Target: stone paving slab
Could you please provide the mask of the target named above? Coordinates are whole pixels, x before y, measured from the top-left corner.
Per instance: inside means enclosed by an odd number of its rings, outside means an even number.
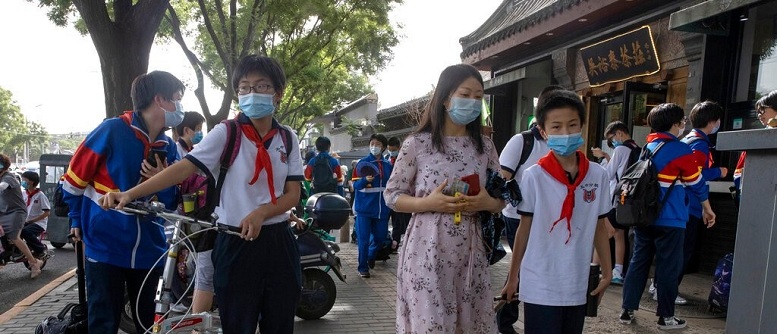
[[[341,282],[332,274],[337,286],[337,298],[334,308],[322,319],[310,321],[295,319],[295,333],[395,333],[396,270],[397,254],[384,263],[378,262],[371,272],[372,277],[368,279],[360,278],[357,271],[357,251],[355,243],[340,243],[341,250],[339,254],[344,264],[344,272],[347,276],[347,283]],[[48,316],[57,314],[67,303],[77,301],[76,278],[71,278],[44,296],[10,320],[0,325],[0,334],[34,333],[35,326]],[[637,321],[628,327],[617,322],[622,296],[622,288],[618,286],[611,286],[605,295],[597,318],[586,318],[585,333],[659,333],[655,326],[656,318],[652,311],[642,309],[636,312]],[[680,289],[681,293],[697,303],[705,300],[712,277],[708,275],[687,275]],[[704,333],[725,333],[725,319],[693,318],[687,317],[688,327],[680,332],[689,334]],[[492,292],[497,296],[505,280],[510,259],[510,252],[503,260],[491,267]],[[514,328],[522,334],[523,325],[520,319]],[[337,231],[333,231],[332,235],[338,235]]]

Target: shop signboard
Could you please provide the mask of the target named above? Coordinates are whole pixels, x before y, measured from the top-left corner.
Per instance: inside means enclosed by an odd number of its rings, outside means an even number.
[[[621,81],[640,76],[652,75],[660,70],[660,64],[651,31],[649,26],[644,26],[639,28],[580,49],[582,58],[591,88],[609,83]]]

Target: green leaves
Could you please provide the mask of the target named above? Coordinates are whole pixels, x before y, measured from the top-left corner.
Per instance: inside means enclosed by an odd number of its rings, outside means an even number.
[[[16,154],[23,154],[25,142],[33,148],[45,147],[49,142],[49,136],[45,129],[40,124],[27,120],[13,100],[12,93],[9,91],[0,87],[0,130],[0,151],[13,159]],[[37,154],[40,155],[39,148]]]

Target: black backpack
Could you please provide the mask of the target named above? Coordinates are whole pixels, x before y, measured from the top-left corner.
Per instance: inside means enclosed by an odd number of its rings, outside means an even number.
[[[337,193],[337,180],[333,177],[334,172],[330,164],[330,160],[324,156],[318,156],[313,166],[312,173],[312,183],[315,193],[328,192]]]
[[[640,158],[642,152],[642,148],[633,140],[629,139],[622,144],[627,147],[631,150],[626,164],[627,168],[637,162]],[[620,176],[618,175],[616,170],[616,182],[620,180]],[[624,173],[625,175],[625,170]]]
[[[658,180],[658,172],[651,158],[661,149],[665,142],[660,142],[651,153],[645,146],[642,150],[640,159],[628,167],[618,182],[613,195],[616,209],[616,220],[619,224],[629,227],[643,227],[651,225],[658,217],[662,207],[670,196],[676,180],[672,182],[663,200],[660,199],[660,186]]]
[[[59,182],[56,187],[54,193],[53,197],[54,207],[54,214],[59,217],[68,217],[69,210],[69,206],[64,200],[64,192],[62,182]]]

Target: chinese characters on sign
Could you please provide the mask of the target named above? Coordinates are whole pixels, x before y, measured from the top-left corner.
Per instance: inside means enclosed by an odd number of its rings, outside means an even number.
[[[660,70],[659,61],[649,26],[644,26],[638,29],[586,47],[580,50],[587,74],[591,86],[595,86],[640,76],[653,74]]]

